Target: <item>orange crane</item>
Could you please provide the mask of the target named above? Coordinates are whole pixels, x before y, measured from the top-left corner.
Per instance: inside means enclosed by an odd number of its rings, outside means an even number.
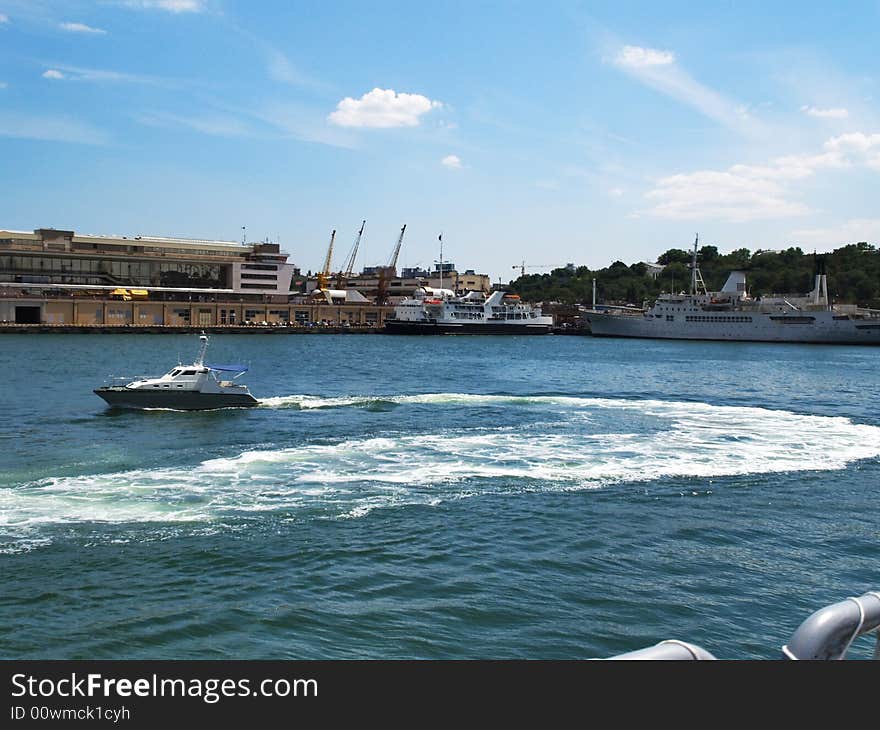
[[[404,224],[401,230],[388,265],[383,267],[378,267],[377,303],[382,304],[386,303],[388,296],[389,280],[397,276],[397,271],[396,267],[404,236],[406,224]]]
[[[322,270],[317,276],[317,289],[320,291],[326,291],[329,287],[330,268],[336,231],[335,228],[331,234],[329,245]]]
[[[336,284],[338,289],[345,289],[348,281],[351,278],[357,253],[364,229],[366,220],[363,220],[354,243],[345,264],[343,269],[336,275]]]

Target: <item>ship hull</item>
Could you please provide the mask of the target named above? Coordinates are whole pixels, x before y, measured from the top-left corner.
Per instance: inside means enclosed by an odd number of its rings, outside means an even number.
[[[592,336],[610,337],[718,341],[856,345],[880,345],[880,324],[844,319],[834,319],[831,313],[815,312],[797,316],[783,317],[753,314],[750,322],[732,322],[721,325],[716,322],[694,322],[668,321],[645,316],[597,314],[588,317]]]
[[[550,334],[551,326],[543,324],[527,324],[517,323],[513,324],[489,323],[453,323],[423,322],[392,320],[386,320],[384,333],[393,334],[416,335],[543,335]]]
[[[260,402],[248,393],[204,393],[192,391],[188,392],[159,392],[121,387],[105,387],[93,391],[112,407],[136,409],[164,408],[178,410],[207,410],[223,408],[244,408],[257,406]]]

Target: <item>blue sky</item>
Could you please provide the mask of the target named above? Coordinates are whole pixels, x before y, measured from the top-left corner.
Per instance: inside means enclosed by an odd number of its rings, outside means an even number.
[[[53,2],[0,0],[0,227],[26,229],[51,226],[92,233],[153,234],[226,239],[278,239],[297,264],[312,271],[321,265],[331,228],[338,229],[339,263],[363,219],[368,220],[358,265],[386,263],[402,223],[408,226],[400,264],[428,266],[438,257],[437,236],[442,232],[446,259],[508,281],[521,260],[534,267],[652,260],[668,247],[688,247],[695,235],[721,248],[830,250],[846,242],[880,239],[877,187],[880,176],[880,70],[873,30],[880,20],[880,3],[473,2],[245,2],[241,0],[115,0]]]

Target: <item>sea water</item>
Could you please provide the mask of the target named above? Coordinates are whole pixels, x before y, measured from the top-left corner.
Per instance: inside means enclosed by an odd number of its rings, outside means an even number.
[[[157,375],[196,355],[194,335],[69,335],[4,335],[0,340],[2,383],[0,431],[0,658],[586,658],[610,656],[672,638],[697,643],[721,658],[774,658],[802,620],[819,607],[880,586],[878,498],[880,494],[880,423],[877,407],[880,350],[868,348],[592,339],[588,337],[451,337],[223,335],[212,336],[208,362],[248,361],[245,381],[261,403],[258,408],[195,412],[114,410],[91,392],[110,375]]]

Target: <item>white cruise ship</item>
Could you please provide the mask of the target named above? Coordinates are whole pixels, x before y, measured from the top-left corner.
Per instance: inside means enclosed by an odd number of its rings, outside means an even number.
[[[831,305],[828,295],[826,275],[822,267],[817,269],[813,291],[805,296],[750,297],[747,292],[745,272],[733,271],[720,291],[708,293],[699,270],[695,243],[691,265],[691,294],[661,294],[651,307],[641,312],[606,310],[589,312],[587,316],[593,336],[676,339],[837,344],[880,344],[880,310],[869,310],[850,305]]]
[[[542,315],[540,308],[534,307],[521,301],[518,295],[497,291],[487,297],[479,292],[471,292],[458,297],[452,290],[420,287],[411,298],[404,299],[395,308],[393,315],[385,320],[385,332],[392,334],[485,334],[538,335],[549,334],[553,325],[553,317]]]

